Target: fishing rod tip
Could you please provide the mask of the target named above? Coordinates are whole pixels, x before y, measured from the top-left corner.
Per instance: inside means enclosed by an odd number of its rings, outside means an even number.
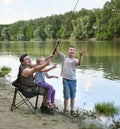
[[[62,40],[60,39],[58,39],[57,42],[58,43]]]

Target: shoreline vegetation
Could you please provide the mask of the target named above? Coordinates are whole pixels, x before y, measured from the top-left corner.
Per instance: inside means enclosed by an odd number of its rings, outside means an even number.
[[[86,111],[82,109],[76,110],[76,115],[74,116],[67,114],[69,115],[64,115],[62,112],[62,107],[57,111],[55,111],[55,115],[52,115],[42,114],[39,109],[42,98],[40,96],[39,99],[39,105],[37,111],[38,112],[34,115],[25,107],[27,106],[22,106],[18,109],[12,112],[11,110],[10,112],[10,108],[13,96],[14,90],[14,88],[9,81],[2,77],[0,77],[0,91],[1,89],[0,96],[0,117],[1,129],[23,129],[21,128],[38,129],[40,128],[45,129],[60,129],[64,127],[66,129],[115,129],[120,128],[120,120],[112,120],[110,116],[105,116],[104,114],[100,115],[102,112],[99,112],[99,113],[92,111]],[[111,103],[106,107],[106,104],[104,102],[103,105],[97,104],[96,107],[97,109],[102,109],[103,112],[105,110],[103,109],[107,108],[106,112],[110,109],[115,109],[114,105],[112,108],[111,107]],[[114,116],[115,111],[112,115]],[[59,105],[59,100],[58,103]]]
[[[109,40],[120,37],[119,32],[120,34],[120,23],[118,22],[120,19],[120,14],[119,16],[120,10],[120,4],[118,0],[111,0],[106,2],[102,8],[91,9],[91,10],[83,8],[81,10],[77,11],[70,11],[63,14],[55,15],[48,16],[43,18],[42,17],[34,19],[17,21],[17,22],[11,24],[5,25],[0,25],[0,41],[33,41],[31,40],[40,41],[44,41],[47,39],[57,39],[59,38],[64,39],[68,39],[74,41],[88,40],[89,39],[94,38],[100,41]]]
[[[108,40],[97,40],[96,38],[92,38],[79,40],[78,40],[64,39],[60,38],[62,42],[92,42],[90,43],[94,42],[98,42],[107,41],[111,41],[120,42],[120,38],[118,37],[119,38],[115,38]],[[20,41],[16,40],[12,41],[4,40],[5,41],[0,41],[2,44],[2,42],[6,42],[9,43],[7,42],[11,43],[22,42],[29,42],[27,43],[32,42],[56,42],[57,39],[46,39],[45,41],[43,40],[40,41],[38,40],[23,41]]]

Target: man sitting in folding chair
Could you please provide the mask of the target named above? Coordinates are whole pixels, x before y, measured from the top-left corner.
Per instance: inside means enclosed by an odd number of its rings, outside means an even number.
[[[17,106],[15,101],[16,101],[16,96],[18,92],[19,94],[23,100],[23,102],[22,103],[25,103],[31,111],[33,113],[37,112],[36,111],[38,98],[39,95],[43,95],[43,101],[41,106],[40,109],[42,113],[50,114],[54,114],[54,112],[46,106],[46,101],[45,96],[47,91],[46,90],[36,86],[35,87],[34,78],[33,74],[38,71],[42,69],[46,66],[50,64],[50,61],[52,56],[48,57],[45,64],[41,65],[37,65],[36,67],[36,65],[32,66],[31,60],[29,56],[27,54],[23,54],[19,59],[20,59],[21,67],[20,65],[19,72],[20,84],[19,88],[17,87],[16,86],[15,91],[12,104],[11,107],[11,111],[12,111],[18,107],[19,107],[21,104],[22,106],[21,102],[20,102],[19,106]],[[33,97],[36,96],[37,96],[36,101],[35,107],[33,107],[32,103],[28,100]],[[28,101],[29,103],[29,104],[27,103]],[[25,100],[24,98],[25,96]],[[29,105],[30,103],[30,107]],[[32,106],[32,110],[31,108]]]

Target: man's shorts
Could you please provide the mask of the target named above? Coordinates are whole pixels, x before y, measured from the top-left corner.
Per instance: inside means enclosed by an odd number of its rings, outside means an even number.
[[[75,98],[76,94],[76,82],[78,81],[74,80],[70,80],[66,79],[63,78],[63,90],[64,98],[68,99],[69,98]]]
[[[34,87],[30,87],[23,90],[23,91],[36,95],[45,95],[46,93],[46,89],[41,87],[33,86]]]

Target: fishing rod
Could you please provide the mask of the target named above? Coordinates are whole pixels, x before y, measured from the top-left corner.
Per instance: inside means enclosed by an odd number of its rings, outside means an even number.
[[[55,55],[55,53],[60,42],[60,39],[58,39],[56,43],[55,49],[54,50],[52,54]]]
[[[60,39],[58,39],[56,43],[56,45],[52,54],[55,55],[57,48],[60,42]],[[77,1],[74,7],[73,12],[74,12],[76,8],[79,1],[80,0],[77,0]],[[66,29],[66,23],[65,26],[64,30],[62,34],[63,35]]]

